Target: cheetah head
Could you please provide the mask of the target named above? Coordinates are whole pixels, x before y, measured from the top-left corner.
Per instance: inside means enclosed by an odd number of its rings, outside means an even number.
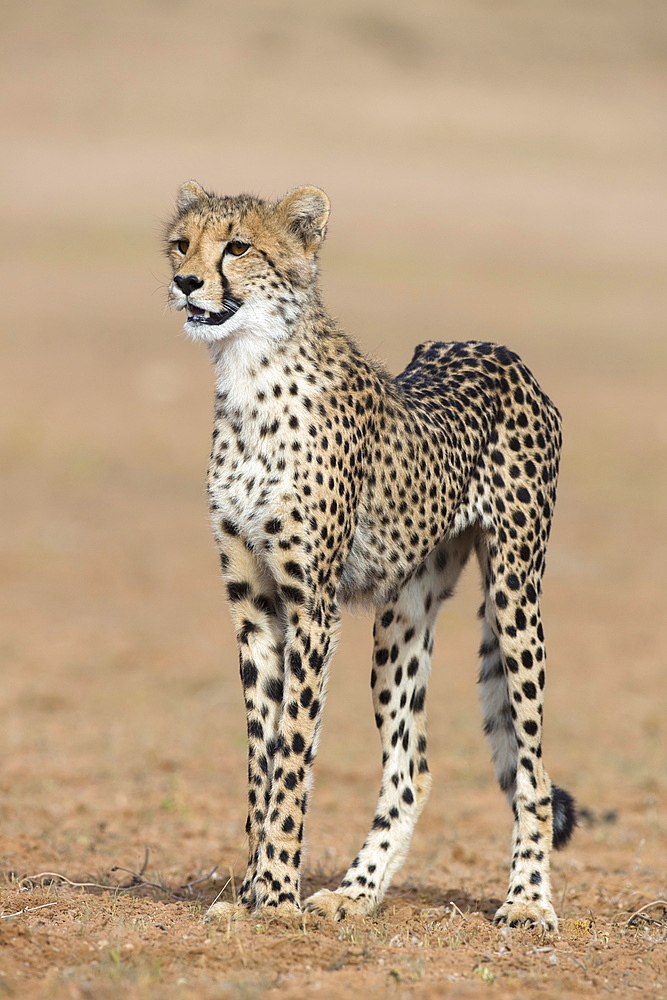
[[[169,288],[170,305],[186,313],[185,332],[194,339],[210,342],[245,333],[276,340],[288,336],[317,280],[317,254],[325,234],[330,202],[322,190],[314,187],[301,187],[274,204],[249,196],[219,197],[206,191],[194,181],[188,181],[178,190],[175,216],[167,228],[165,250],[174,273]]]

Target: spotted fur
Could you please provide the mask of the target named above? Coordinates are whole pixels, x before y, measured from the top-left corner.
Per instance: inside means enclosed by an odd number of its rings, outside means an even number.
[[[376,607],[371,687],[382,747],[383,777],[375,817],[366,840],[335,892],[319,891],[304,903],[306,909],[336,918],[375,910],[407,852],[412,832],[429,791],[425,705],[436,617],[443,601],[450,597],[472,549],[478,558],[483,584],[480,701],[498,780],[514,811],[513,850],[507,899],[496,914],[496,922],[558,924],[551,900],[549,854],[567,841],[575,824],[572,797],[552,785],[542,763],[542,708],[546,657],[540,613],[541,580],[555,496],[561,435],[559,413],[514,352],[491,343],[425,343],[418,347],[408,368],[395,378],[364,356],[326,313],[319,295],[317,257],[330,212],[326,195],[316,188],[300,188],[275,204],[245,195],[220,199],[190,181],[179,190],[176,215],[167,229],[167,253],[173,269],[171,304],[187,311],[186,332],[208,344],[216,379],[215,418],[208,481],[211,517],[238,642],[248,733],[248,868],[239,893],[240,907],[299,910],[303,827],[320,730],[329,664],[336,645],[340,604],[363,602]]]

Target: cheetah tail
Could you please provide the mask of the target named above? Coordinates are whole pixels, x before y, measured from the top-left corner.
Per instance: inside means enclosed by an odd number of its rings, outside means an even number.
[[[553,784],[551,793],[553,813],[553,845],[558,851],[567,845],[577,825],[577,813],[575,800],[568,792]]]

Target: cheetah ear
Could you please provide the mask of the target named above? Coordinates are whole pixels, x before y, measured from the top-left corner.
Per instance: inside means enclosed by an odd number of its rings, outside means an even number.
[[[277,206],[278,211],[291,231],[300,238],[307,253],[315,252],[325,237],[330,208],[330,203],[326,194],[319,188],[307,186],[296,189],[286,196]]]
[[[190,180],[179,187],[176,198],[176,204],[179,211],[184,212],[195,202],[208,197],[207,193],[195,180]]]

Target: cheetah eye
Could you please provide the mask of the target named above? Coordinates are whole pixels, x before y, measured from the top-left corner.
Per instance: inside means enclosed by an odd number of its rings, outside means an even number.
[[[242,255],[250,248],[250,244],[238,240],[234,240],[227,243],[226,250],[233,255],[238,257]]]
[[[176,248],[178,252],[184,256],[187,252],[189,247],[189,240],[185,239],[179,239],[172,242]]]

